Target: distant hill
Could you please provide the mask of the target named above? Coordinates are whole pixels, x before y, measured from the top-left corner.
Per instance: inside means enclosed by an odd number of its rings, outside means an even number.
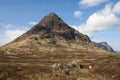
[[[98,46],[97,47],[110,52],[115,52],[111,46],[106,42],[102,42],[96,43],[98,42],[92,42],[96,45],[94,46]]]
[[[115,52],[120,54],[120,51],[115,51]]]

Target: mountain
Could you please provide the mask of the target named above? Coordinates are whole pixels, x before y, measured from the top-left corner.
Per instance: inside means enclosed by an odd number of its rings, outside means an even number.
[[[115,52],[120,54],[120,51],[115,51]]]
[[[96,43],[98,42],[92,42],[96,45],[94,46],[98,46],[97,47],[110,52],[115,52],[111,46],[106,42],[102,42]]]
[[[14,42],[18,42],[25,39],[29,37],[32,39],[37,40],[37,39],[40,40],[41,44],[50,44],[65,45],[61,43],[60,42],[60,41],[64,42],[68,44],[71,42],[77,42],[75,43],[84,42],[89,42],[87,43],[91,42],[87,35],[84,35],[75,30],[69,26],[65,23],[64,22],[64,21],[55,14],[54,13],[50,13],[49,15],[44,17],[41,21],[30,30],[24,34],[20,37],[15,40]]]
[[[34,26],[28,31],[13,41],[8,44],[7,44],[1,48],[4,52],[5,50],[7,54],[15,54],[13,55],[20,54],[39,54],[41,55],[43,53],[59,53],[67,51],[67,52],[74,51],[97,51],[101,50],[94,46],[94,45],[88,36],[81,33],[77,31],[68,25],[59,17],[54,13],[50,13],[42,19],[39,23]]]
[[[0,80],[120,80],[120,58],[119,54],[112,54],[112,53],[99,48],[95,46],[88,36],[81,33],[77,31],[69,26],[60,18],[55,14],[51,13],[46,16],[37,24],[25,33],[13,41],[1,47],[0,48]]]

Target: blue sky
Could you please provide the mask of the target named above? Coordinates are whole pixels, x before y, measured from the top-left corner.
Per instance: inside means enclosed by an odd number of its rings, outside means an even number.
[[[99,42],[101,41],[105,41],[109,43],[115,50],[120,50],[120,39],[119,34],[120,36],[120,0],[0,0],[0,35],[1,33],[0,40],[0,45],[3,45],[11,41],[22,34],[28,30],[34,25],[40,21],[44,16],[49,14],[50,13],[55,13],[60,17],[69,25],[73,27],[82,33],[89,35],[89,36],[91,39],[91,40]]]

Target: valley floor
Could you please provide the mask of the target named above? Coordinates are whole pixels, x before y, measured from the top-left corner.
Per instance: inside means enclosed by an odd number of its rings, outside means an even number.
[[[4,56],[0,56],[0,80],[120,80],[120,56],[118,55],[111,55],[97,56],[95,55],[93,56],[82,54],[80,55],[66,55],[62,56],[62,55],[57,56],[55,55],[51,55],[47,57],[42,57],[40,56],[38,57],[34,55],[34,57],[22,56],[22,54],[20,58],[20,56],[10,55]],[[54,69],[53,71],[53,65],[58,64],[66,65],[67,64],[71,62],[75,62],[78,64],[82,65],[83,66],[79,69],[75,68],[70,68],[68,73],[65,73],[61,71],[58,70],[60,69]]]

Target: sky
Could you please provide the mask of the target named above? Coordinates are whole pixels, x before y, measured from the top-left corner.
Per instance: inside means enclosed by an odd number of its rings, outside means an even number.
[[[69,25],[77,30],[81,33],[86,34],[89,36],[92,41],[99,42],[107,42],[112,46],[114,50],[120,50],[120,0],[0,0],[0,42],[0,46],[4,45],[9,42],[13,40],[24,33],[31,28],[41,20],[42,18],[50,13],[55,13],[60,17]]]

